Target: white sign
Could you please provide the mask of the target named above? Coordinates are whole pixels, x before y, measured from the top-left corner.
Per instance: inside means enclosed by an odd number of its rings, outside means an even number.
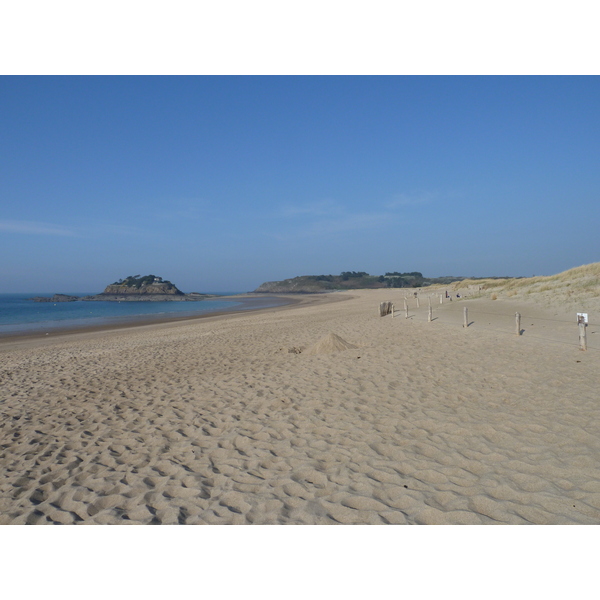
[[[586,313],[577,313],[577,322],[580,323],[588,324],[588,314]]]

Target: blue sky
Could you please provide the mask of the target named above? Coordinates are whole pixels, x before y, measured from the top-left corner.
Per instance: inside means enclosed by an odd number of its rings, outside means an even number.
[[[41,292],[100,291],[106,284],[127,275],[152,273],[171,280],[185,291],[248,291],[269,280],[355,269],[378,275],[388,271],[421,271],[427,276],[456,275],[473,276],[550,274],[599,260],[600,186],[600,77],[399,76],[247,77],[0,77],[0,84],[0,292]]]

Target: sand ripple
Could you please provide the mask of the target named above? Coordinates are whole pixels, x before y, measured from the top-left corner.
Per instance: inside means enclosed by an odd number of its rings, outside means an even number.
[[[424,322],[377,317],[378,293],[356,293],[355,300],[264,313],[61,340],[51,344],[2,350],[0,417],[0,524],[90,523],[149,524],[371,524],[600,523],[600,465],[599,359],[592,353],[576,353],[571,347],[544,347],[537,341],[499,337],[491,331],[462,331]],[[358,347],[311,356],[288,348],[310,348],[331,331]]]

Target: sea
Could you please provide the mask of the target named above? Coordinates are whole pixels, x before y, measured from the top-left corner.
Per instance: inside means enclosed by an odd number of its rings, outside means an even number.
[[[34,293],[0,294],[0,336],[4,334],[35,333],[51,332],[54,330],[129,323],[154,319],[160,320],[171,317],[195,316],[213,312],[229,310],[245,310],[275,306],[282,304],[281,299],[270,297],[258,297],[250,303],[233,299],[222,300],[215,298],[199,301],[169,301],[165,302],[129,301],[119,302],[89,301],[61,302],[57,303],[43,302],[34,302],[31,298],[38,296],[51,298],[54,294]],[[91,293],[73,293],[67,294],[81,297],[95,294]],[[234,296],[240,294],[221,292],[218,296]]]

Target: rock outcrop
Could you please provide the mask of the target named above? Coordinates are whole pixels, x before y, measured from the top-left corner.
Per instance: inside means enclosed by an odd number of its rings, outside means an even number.
[[[105,288],[102,294],[113,295],[138,295],[136,296],[145,295],[158,294],[165,295],[184,295],[181,291],[172,284],[161,284],[142,286],[139,288],[111,284]]]
[[[154,275],[141,276],[131,276],[107,286],[104,291],[100,294],[83,298],[86,301],[192,301],[202,299],[206,297],[191,297],[185,294],[172,283]]]
[[[105,295],[170,295],[185,295],[175,285],[167,281],[163,281],[159,278],[150,279],[151,275],[143,278],[128,278],[121,283],[115,283],[108,285],[102,293]]]
[[[51,297],[35,297],[30,299],[36,302],[47,302],[51,303],[66,302],[70,302],[77,301],[81,299],[80,297],[62,294],[56,294]]]
[[[215,297],[214,295],[202,294],[194,293],[196,294],[164,294],[142,293],[138,294],[130,293],[111,294],[105,293],[84,297],[80,300],[87,301],[116,301],[120,302],[135,301],[155,302],[174,301],[199,301]]]
[[[143,276],[135,275],[108,285],[102,293],[84,297],[69,296],[62,294],[57,294],[51,298],[43,297],[31,298],[35,301],[40,302],[95,301],[150,301],[154,302],[171,301],[199,301],[216,297],[215,295],[203,294],[195,292],[186,295],[172,283],[154,275]]]

